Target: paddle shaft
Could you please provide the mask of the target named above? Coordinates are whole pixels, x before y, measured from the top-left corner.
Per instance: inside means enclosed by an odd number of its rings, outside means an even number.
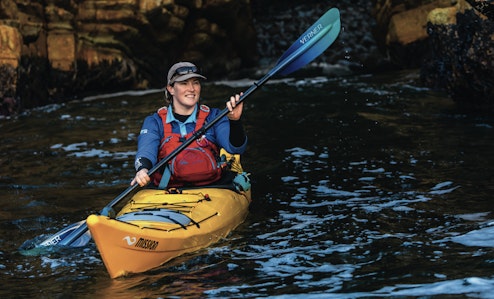
[[[271,77],[280,72],[285,75],[294,71],[303,66],[316,57],[332,43],[339,33],[340,27],[339,13],[337,9],[331,9],[322,17],[294,44],[284,53],[280,60],[266,75],[256,82],[240,96],[238,103],[242,102],[255,91],[267,82]],[[224,117],[229,113],[229,109],[225,108],[218,116],[198,130],[189,138],[166,157],[158,162],[148,173],[150,176],[176,156],[194,141],[204,135],[206,131],[216,124],[220,119]],[[68,236],[55,244],[65,246],[69,246],[80,237],[88,231],[87,222],[84,222]],[[138,183],[130,186],[101,210],[100,215],[117,205],[128,195],[138,187]],[[310,53],[309,57],[301,56],[306,52]],[[333,21],[330,24],[322,25],[329,20]],[[334,31],[333,24],[337,24]],[[329,34],[332,29],[334,34]],[[326,40],[325,36],[331,38]],[[317,46],[320,46],[318,51]]]

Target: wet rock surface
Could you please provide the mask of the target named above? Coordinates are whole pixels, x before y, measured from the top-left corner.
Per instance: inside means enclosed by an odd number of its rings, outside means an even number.
[[[493,86],[494,70],[494,41],[492,37],[494,33],[494,21],[478,14],[473,10],[468,10],[461,14],[457,14],[456,24],[446,25],[428,23],[428,31],[432,48],[432,56],[422,67],[422,78],[427,86],[447,90],[453,99],[465,107],[477,109],[485,109],[494,110],[494,90]]]
[[[464,108],[473,109],[487,109],[492,110],[494,106],[494,97],[492,85],[494,77],[493,67],[494,55],[494,47],[493,43],[494,29],[492,25],[494,10],[494,6],[490,0],[460,0],[406,1],[377,0],[373,12],[377,24],[375,36],[382,53],[387,53],[391,63],[399,68],[420,68],[422,83],[429,87],[446,90],[451,97]]]

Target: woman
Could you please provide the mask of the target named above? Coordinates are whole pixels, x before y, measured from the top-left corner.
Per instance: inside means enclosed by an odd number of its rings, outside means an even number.
[[[247,139],[240,121],[243,109],[243,102],[237,104],[241,94],[232,96],[226,105],[230,113],[219,121],[207,131],[204,136],[194,142],[171,161],[162,171],[158,171],[150,177],[148,173],[153,166],[190,137],[193,132],[202,127],[205,122],[209,122],[221,113],[221,109],[207,107],[199,104],[201,92],[201,80],[207,79],[198,72],[198,68],[190,62],[180,62],[175,64],[169,69],[165,94],[169,103],[168,107],[162,107],[155,113],[145,119],[138,139],[138,148],[135,162],[136,174],[130,185],[138,184],[143,187],[151,182],[157,187],[162,188],[184,185],[206,185],[218,180],[222,174],[221,162],[211,167],[207,160],[213,158],[218,162],[220,148],[224,148],[228,152],[234,154],[242,154],[245,150],[247,143]]]

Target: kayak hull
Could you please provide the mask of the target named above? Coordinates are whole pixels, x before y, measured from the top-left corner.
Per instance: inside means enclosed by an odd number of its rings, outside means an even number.
[[[109,274],[113,278],[147,271],[157,267],[184,253],[193,252],[206,247],[226,236],[234,229],[245,220],[251,200],[250,191],[242,192],[219,188],[203,188],[182,190],[178,194],[162,190],[148,189],[142,190],[134,195],[127,205],[114,218],[98,215],[90,215],[87,219],[87,224]]]

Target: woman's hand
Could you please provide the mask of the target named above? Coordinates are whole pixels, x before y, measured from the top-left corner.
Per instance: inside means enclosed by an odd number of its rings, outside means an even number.
[[[132,181],[131,184],[132,186],[136,184],[137,183],[142,187],[143,187],[149,183],[150,183],[151,179],[148,174],[149,169],[143,168],[136,173],[135,177]]]
[[[242,114],[243,108],[243,102],[239,103],[238,102],[243,93],[241,93],[230,97],[230,101],[229,101],[225,104],[230,112],[227,116],[229,120],[239,120]]]

